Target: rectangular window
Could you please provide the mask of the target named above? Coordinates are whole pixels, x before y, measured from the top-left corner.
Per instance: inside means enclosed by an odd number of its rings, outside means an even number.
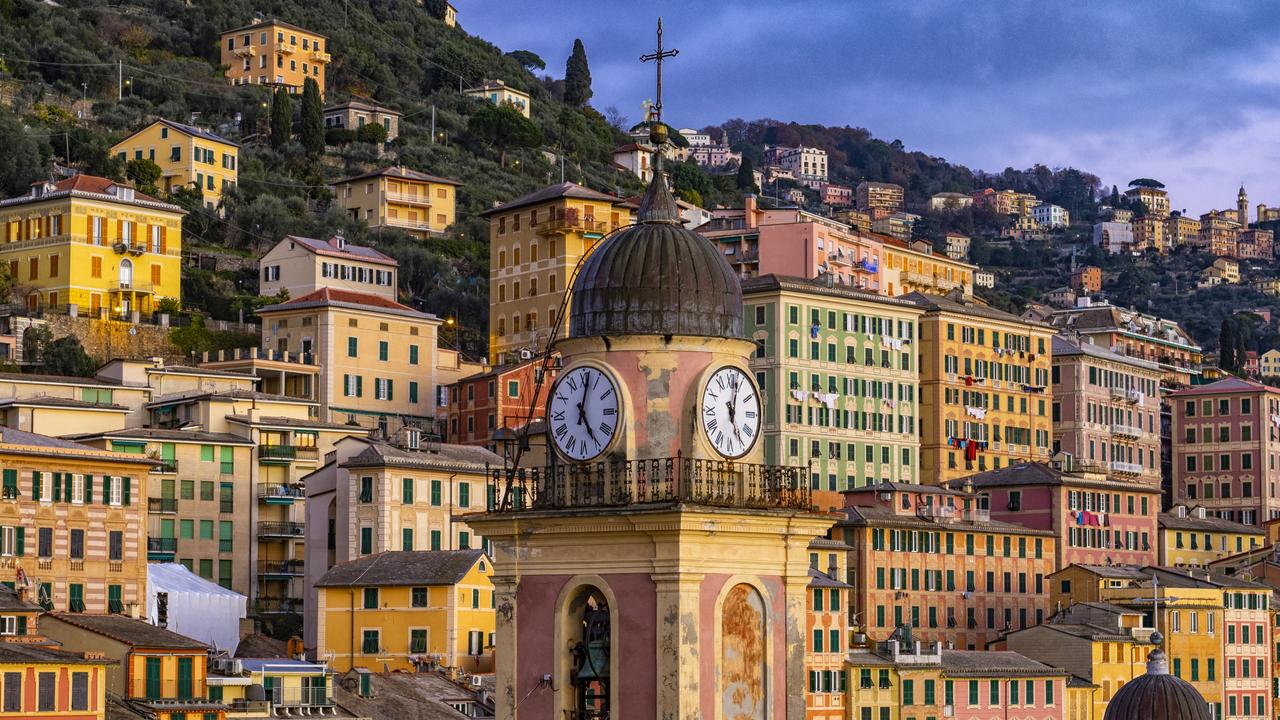
[[[365,609],[376,609],[380,607],[379,600],[379,590],[375,587],[363,588],[363,603],[362,607]]]
[[[379,630],[364,630],[362,636],[362,653],[367,654],[378,654],[380,649],[379,634]]]
[[[362,555],[372,554],[373,550],[373,528],[365,527],[360,528],[360,551]]]

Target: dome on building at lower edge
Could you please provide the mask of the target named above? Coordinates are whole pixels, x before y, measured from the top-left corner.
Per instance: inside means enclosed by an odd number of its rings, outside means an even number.
[[[1213,714],[1204,698],[1191,683],[1169,674],[1167,655],[1158,648],[1151,653],[1147,666],[1147,672],[1123,685],[1110,700],[1105,711],[1104,720],[1213,720]],[[1152,640],[1159,643],[1158,637]]]
[[[583,263],[573,283],[569,337],[632,335],[679,335],[742,338],[742,299],[739,278],[713,242],[683,227],[679,209],[666,184],[660,161],[638,211],[638,223],[605,238]]]

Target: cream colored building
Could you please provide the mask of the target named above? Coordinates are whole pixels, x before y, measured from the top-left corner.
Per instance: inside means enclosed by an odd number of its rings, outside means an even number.
[[[1198,244],[1201,227],[1200,219],[1181,215],[1170,215],[1165,221],[1166,225],[1165,234],[1169,246],[1173,248],[1189,244],[1193,245]]]
[[[325,70],[332,58],[327,51],[327,37],[277,19],[257,21],[251,24],[222,32],[220,40],[222,65],[226,67],[226,77],[231,85],[259,84],[286,87],[290,93],[300,93],[307,78],[315,79],[322,96],[325,90]]]
[[[875,236],[883,245],[883,261],[879,270],[880,289],[887,296],[897,296],[917,292],[944,294],[958,288],[967,296],[973,293],[974,277],[977,266],[936,253],[924,243],[909,244],[887,236]]]
[[[354,437],[338,441],[332,458],[306,478],[307,566],[306,584],[308,603],[315,599],[315,585],[328,570],[338,564],[389,551],[418,550],[460,550],[484,548],[485,542],[454,516],[486,509],[487,469],[501,466],[502,459],[481,447],[428,442],[420,431],[403,429],[389,442]],[[307,615],[305,643],[309,650],[316,645],[315,615]]]
[[[436,413],[436,354],[439,319],[378,295],[325,287],[285,302],[267,306],[257,311],[263,322],[262,346],[313,357],[320,370],[317,397],[322,420],[393,430],[402,422],[419,423],[425,428]]]
[[[371,229],[380,228],[400,229],[423,238],[444,233],[455,221],[457,188],[462,185],[456,181],[430,175],[402,167],[387,167],[373,172],[341,179],[331,184],[334,195],[333,203],[354,220],[363,220]]]
[[[399,135],[402,113],[383,106],[355,101],[351,101],[326,107],[323,111],[325,128],[334,127],[357,131],[366,125],[377,124],[383,126],[386,131],[386,142],[394,141]]]
[[[490,80],[477,87],[468,89],[464,92],[464,96],[481,99],[494,105],[510,105],[519,110],[527,119],[531,114],[531,100],[529,94],[509,86],[503,80]]]
[[[1134,200],[1142,202],[1148,209],[1148,215],[1163,218],[1169,216],[1171,207],[1167,191],[1158,188],[1140,187],[1134,187],[1125,191],[1125,195]]]
[[[285,290],[290,298],[299,297],[325,287],[378,295],[394,301],[397,296],[397,277],[398,261],[370,247],[348,243],[340,234],[325,240],[319,240],[295,236],[286,236],[259,260],[259,295],[271,297]]]
[[[225,193],[236,186],[238,179],[238,157],[239,145],[204,129],[164,119],[159,119],[126,137],[110,149],[123,162],[145,159],[157,163],[162,173],[158,188],[167,194],[192,185],[199,192],[206,208],[213,209],[220,205]]]
[[[566,285],[582,257],[610,232],[631,223],[633,208],[617,197],[567,182],[550,186],[480,213],[490,222],[490,285],[489,350],[491,364],[503,364],[509,353],[522,351],[541,352],[554,329],[562,338],[567,330],[568,306],[560,313]]]

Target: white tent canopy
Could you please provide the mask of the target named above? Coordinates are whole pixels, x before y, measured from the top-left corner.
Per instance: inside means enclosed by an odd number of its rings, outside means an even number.
[[[240,639],[240,620],[246,617],[246,597],[198,576],[179,563],[148,563],[147,618],[153,624],[158,624],[158,610],[157,593],[164,592],[168,594],[167,613],[167,629],[210,645],[220,651],[234,653]]]

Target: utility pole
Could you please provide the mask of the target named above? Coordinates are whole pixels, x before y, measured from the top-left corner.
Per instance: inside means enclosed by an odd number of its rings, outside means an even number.
[[[123,100],[123,65],[122,60],[117,60],[118,82],[118,101]]]
[[[436,141],[436,109],[433,103],[431,107],[431,136],[433,145]]]

